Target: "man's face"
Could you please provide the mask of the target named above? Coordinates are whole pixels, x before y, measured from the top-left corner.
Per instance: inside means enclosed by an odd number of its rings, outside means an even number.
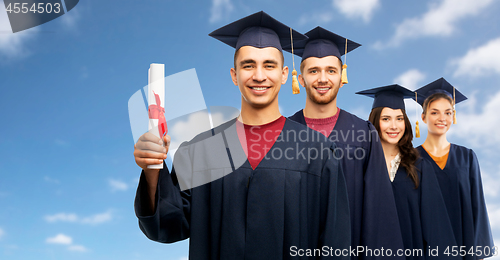
[[[316,104],[327,104],[331,102],[336,98],[338,91],[343,85],[341,82],[341,67],[339,59],[334,56],[327,56],[322,58],[312,57],[307,58],[302,62],[303,68],[302,73],[298,78],[299,82],[305,87],[308,98]]]
[[[243,101],[256,108],[261,108],[266,107],[272,103],[277,102],[277,98],[281,85],[286,83],[288,74],[288,67],[283,67],[282,60],[282,55],[280,51],[273,47],[259,48],[248,46],[243,46],[238,51],[235,63],[237,68],[231,68],[231,76],[234,84],[238,86],[242,94]]]

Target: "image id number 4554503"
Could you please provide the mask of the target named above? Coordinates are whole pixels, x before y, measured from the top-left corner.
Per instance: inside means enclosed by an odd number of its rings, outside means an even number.
[[[61,4],[59,3],[32,3],[34,4],[28,3],[9,3],[6,8],[7,13],[25,13],[23,14],[30,13],[40,13],[38,14],[47,13],[60,13],[62,9],[61,8]]]

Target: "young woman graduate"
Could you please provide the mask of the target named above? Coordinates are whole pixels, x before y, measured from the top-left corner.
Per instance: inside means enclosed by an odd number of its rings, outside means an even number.
[[[445,224],[451,225],[458,248],[458,254],[465,259],[482,259],[492,255],[494,246],[487,212],[483,192],[480,170],[476,155],[471,149],[448,142],[446,134],[452,123],[456,123],[456,113],[454,107],[459,102],[463,101],[467,98],[443,78],[441,78],[417,90],[418,96],[413,98],[423,107],[422,120],[428,125],[428,133],[425,142],[417,149],[424,160],[430,162],[437,178],[447,210],[448,218]],[[448,253],[455,254],[451,246]]]
[[[453,244],[453,232],[448,225],[440,226],[439,224],[448,219],[444,204],[436,177],[429,162],[423,161],[412,144],[413,135],[410,122],[405,112],[404,99],[414,97],[415,93],[397,84],[363,91],[356,93],[374,98],[372,110],[368,119],[376,128],[380,137],[390,179],[392,183],[392,187],[397,209],[399,222],[403,239],[404,248],[398,254],[403,253],[406,259],[424,259],[431,255],[438,258],[444,258],[436,250],[430,251],[428,250]]]

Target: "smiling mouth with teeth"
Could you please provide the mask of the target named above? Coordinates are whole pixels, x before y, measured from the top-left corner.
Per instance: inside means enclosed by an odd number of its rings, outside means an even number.
[[[269,88],[270,87],[251,87],[251,89],[260,91],[261,90],[265,90]]]

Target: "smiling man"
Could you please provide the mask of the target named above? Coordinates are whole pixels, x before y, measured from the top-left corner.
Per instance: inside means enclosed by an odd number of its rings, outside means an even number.
[[[161,146],[161,140],[145,133],[136,144],[134,154],[137,164],[143,169],[135,201],[135,208],[141,230],[152,240],[168,243],[190,238],[189,259],[261,259],[318,258],[335,258],[335,250],[348,249],[350,238],[349,210],[346,186],[340,162],[334,158],[335,145],[323,136],[314,136],[314,131],[282,116],[278,108],[278,95],[281,85],[287,81],[288,69],[283,63],[282,44],[289,43],[291,29],[263,12],[259,12],[232,23],[209,34],[235,48],[234,67],[230,71],[232,81],[241,91],[241,113],[238,117],[183,144],[176,152],[171,175],[165,165],[163,170],[147,169],[148,165],[161,163],[166,157],[166,149]],[[307,38],[293,30],[293,38],[298,40]],[[166,136],[163,141],[168,144],[170,137]],[[347,254],[336,258],[349,259]]]
[[[337,95],[339,90],[344,84],[341,79],[343,66],[341,60],[342,55],[360,46],[360,45],[320,27],[317,27],[305,34],[310,38],[305,45],[296,49],[294,53],[302,57],[301,66],[301,75],[297,78],[306,90],[307,96],[305,108],[289,118],[312,128],[321,133],[337,144],[347,184],[349,199],[352,235],[351,247],[363,246],[363,259],[378,257],[373,254],[374,250],[390,249],[394,258],[398,249],[403,249],[402,241],[394,198],[392,194],[392,189],[385,163],[384,155],[377,132],[372,124],[353,115],[337,107]],[[357,260],[357,255],[352,257]]]

